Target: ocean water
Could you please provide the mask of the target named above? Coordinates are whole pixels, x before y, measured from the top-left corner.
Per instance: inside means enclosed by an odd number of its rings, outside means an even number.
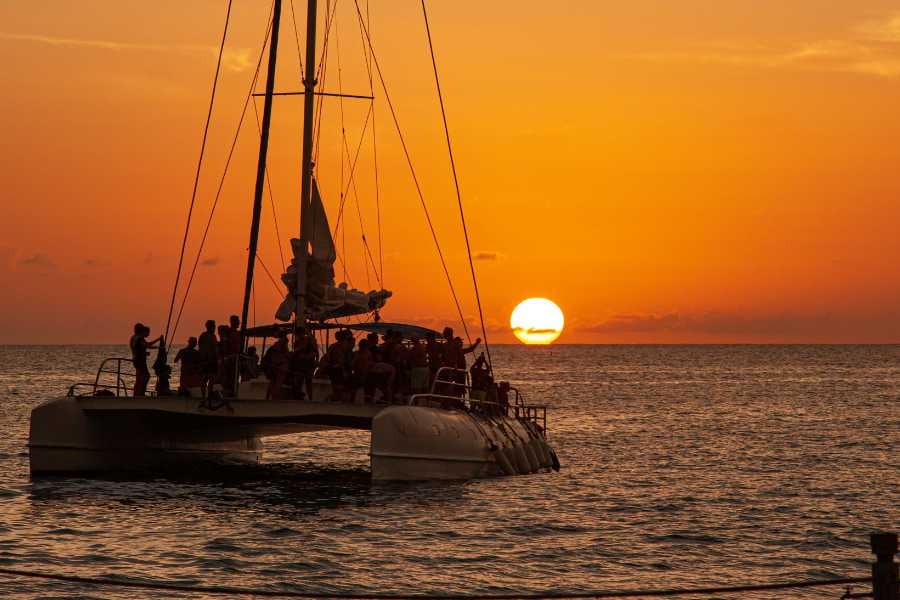
[[[563,467],[559,473],[451,483],[374,484],[369,480],[367,432],[333,432],[268,439],[264,465],[211,470],[170,478],[29,478],[27,439],[30,408],[65,391],[72,382],[89,380],[102,357],[124,354],[121,347],[6,347],[0,350],[0,566],[81,575],[320,592],[497,593],[728,585],[812,578],[865,577],[869,572],[868,532],[900,529],[900,346],[612,346],[496,347],[493,352],[498,372],[520,386],[529,401],[550,404],[549,428]],[[156,598],[189,596],[0,577],[0,597]],[[841,587],[740,597],[839,598]]]

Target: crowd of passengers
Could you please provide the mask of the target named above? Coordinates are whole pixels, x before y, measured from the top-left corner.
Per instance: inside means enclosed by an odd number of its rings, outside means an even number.
[[[261,360],[254,346],[250,346],[243,355],[239,316],[231,315],[228,325],[217,325],[213,319],[205,322],[205,331],[197,337],[190,337],[185,347],[179,350],[174,359],[181,366],[178,393],[188,395],[192,389],[199,389],[203,398],[215,393],[233,397],[238,382],[256,379],[262,372],[268,380],[266,399],[293,398],[299,400],[312,397],[313,379],[329,379],[332,385],[332,402],[353,402],[361,389],[364,401],[392,403],[397,398],[430,391],[441,368],[448,367],[434,387],[434,392],[443,396],[458,397],[464,394],[467,368],[470,376],[470,397],[502,404],[508,404],[509,385],[505,382],[495,385],[483,352],[468,369],[466,355],[473,353],[482,341],[480,337],[469,347],[447,326],[440,337],[430,332],[422,339],[414,337],[405,342],[402,332],[388,329],[381,337],[373,332],[357,340],[350,329],[338,330],[324,354],[320,356],[316,338],[303,327],[295,329],[294,349],[290,349],[287,333],[281,333],[267,350]],[[134,396],[144,396],[150,377],[147,359],[150,350],[163,341],[163,336],[148,342],[150,328],[138,322],[130,342],[136,377]],[[162,365],[153,365],[159,380],[165,382],[162,389],[157,382],[157,393],[164,396],[168,391],[168,366],[163,358]]]
[[[351,330],[338,330],[332,343],[320,358],[315,340],[304,330],[298,330],[294,352],[289,351],[287,335],[282,335],[263,357],[262,368],[270,383],[266,398],[281,398],[287,394],[295,398],[311,397],[313,379],[329,379],[332,385],[332,401],[353,401],[361,389],[364,402],[374,402],[378,391],[381,402],[392,403],[396,396],[406,396],[429,391],[440,369],[447,366],[455,370],[441,377],[451,381],[438,383],[438,393],[450,396],[460,396],[465,387],[466,355],[472,353],[482,341],[479,337],[472,346],[464,346],[460,337],[454,337],[452,327],[444,330],[441,340],[431,332],[423,339],[413,337],[406,342],[401,332],[389,329],[381,336],[373,332],[357,340]],[[482,354],[471,367],[472,389],[485,398],[493,383],[485,360]]]

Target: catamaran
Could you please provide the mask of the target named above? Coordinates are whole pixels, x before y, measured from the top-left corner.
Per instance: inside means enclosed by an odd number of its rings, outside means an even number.
[[[226,358],[235,360],[230,393],[220,395],[189,388],[178,394],[165,394],[167,385],[158,380],[156,394],[134,396],[131,359],[114,357],[103,360],[92,382],[73,384],[65,396],[49,400],[32,410],[29,441],[32,474],[175,469],[202,463],[255,463],[262,459],[263,437],[344,429],[371,431],[370,457],[373,480],[464,479],[559,470],[559,462],[547,439],[547,407],[527,404],[516,387],[489,381],[490,389],[475,392],[467,370],[451,365],[436,370],[427,389],[372,399],[359,390],[350,395],[338,394],[330,379],[315,377],[309,389],[272,395],[268,378],[248,376],[240,366],[250,341],[292,336],[301,328],[327,336],[335,329],[398,336],[405,344],[440,333],[418,325],[382,322],[380,312],[393,294],[387,290],[360,291],[334,281],[337,250],[317,182],[313,159],[317,98],[342,95],[317,90],[316,52],[317,0],[308,0],[303,88],[303,123],[299,237],[290,240],[293,257],[281,278],[286,290],[274,324],[248,327],[248,314],[253,287],[273,104],[276,68],[282,1],[274,0],[259,65],[268,41],[268,65],[263,108],[241,326],[241,353]],[[372,62],[381,73],[359,5],[354,2]],[[165,341],[156,364],[159,378],[169,376]],[[183,249],[169,313],[170,321],[184,256]]]

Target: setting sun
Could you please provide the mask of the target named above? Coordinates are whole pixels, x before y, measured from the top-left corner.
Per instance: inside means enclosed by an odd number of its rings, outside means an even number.
[[[564,328],[564,314],[557,304],[545,298],[529,298],[517,305],[510,316],[510,325],[515,336],[525,344],[533,345],[550,344],[558,338]]]

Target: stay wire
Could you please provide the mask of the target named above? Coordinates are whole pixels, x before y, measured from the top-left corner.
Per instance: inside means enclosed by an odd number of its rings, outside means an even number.
[[[349,165],[351,152],[346,129],[346,123],[343,94],[342,77],[341,49],[339,28],[335,26],[335,42],[337,54],[336,60],[337,64],[337,74],[342,143],[341,158],[341,176],[343,189],[344,159]],[[372,287],[369,273],[369,263],[367,259],[367,252],[370,256],[368,248],[359,199],[358,189],[356,180],[353,176],[354,164],[348,184],[348,192],[352,191],[357,214],[361,237],[363,244],[363,263],[365,271],[367,289]],[[342,239],[346,256],[346,222],[342,230]],[[366,130],[363,129],[358,148],[361,148]],[[367,126],[372,110],[370,102],[370,110],[367,114],[365,126]],[[377,281],[381,281],[376,269],[374,273]],[[341,197],[341,206],[345,201],[345,196]]]
[[[271,178],[269,174],[269,168],[267,163],[265,169],[265,178],[272,211],[276,239],[275,242],[279,253],[279,257],[281,261],[283,271],[286,271],[286,264],[283,251],[279,226],[273,191],[272,192]],[[253,105],[257,129],[261,137],[262,136],[260,119],[255,99]]]
[[[806,580],[778,583],[696,588],[628,590],[602,590],[579,592],[551,592],[531,594],[416,594],[307,592],[225,586],[219,585],[213,586],[193,585],[117,579],[49,573],[4,567],[0,567],[0,573],[12,576],[100,586],[221,595],[319,599],[330,598],[348,600],[530,600],[577,600],[593,598],[622,598],[665,597],[795,589],[871,583],[871,577]]]
[[[192,193],[180,253],[166,324],[164,340],[164,345],[168,345],[169,337],[169,331],[176,300],[192,218],[193,211],[195,206],[205,150],[214,104],[227,34],[229,27],[231,10],[233,0],[228,0],[225,23],[219,50],[207,116],[202,137],[200,153],[196,170]]]
[[[297,50],[298,55],[299,67],[299,71],[301,75],[301,80],[304,72],[303,60],[302,55],[301,45],[299,39],[299,34],[293,0],[290,0],[290,6],[292,18],[293,28]]]
[[[261,258],[257,253],[256,257],[257,261],[263,269],[270,281],[272,283],[278,297],[282,296],[283,292],[268,268],[265,264]]]
[[[383,254],[382,229],[379,176],[378,164],[377,145],[376,114],[373,106],[372,125],[372,131],[373,165],[377,219],[378,237],[378,245],[380,284],[384,289],[385,284]],[[372,75],[371,60],[371,53],[366,50],[366,59],[368,77],[370,88],[370,96],[374,96],[374,84]],[[370,5],[369,0],[366,0],[366,18],[369,29],[371,30],[371,22]],[[370,101],[374,104],[374,100]]]
[[[468,260],[474,288],[484,342],[488,360],[488,367],[493,375],[492,362],[483,313],[479,290],[465,217],[458,178],[443,98],[428,17],[425,0],[421,0],[424,20],[439,102],[448,152],[465,241]]]
[[[173,338],[176,334],[183,313],[211,226],[223,188],[225,179],[233,156],[248,106],[252,99],[253,91],[257,82],[262,60],[271,31],[271,11],[275,8],[273,3],[267,23],[268,23],[257,64],[250,86],[232,142],[218,187],[193,265],[191,271],[172,332]]]
[[[361,11],[358,4],[358,0],[353,0],[359,20],[364,30],[366,41],[372,55],[372,59],[377,74],[399,138],[422,207],[449,287],[466,337],[471,345],[471,339],[453,283],[430,216],[418,178],[416,174],[406,142],[399,124],[398,118],[387,88],[381,68],[374,50],[368,30],[363,21]]]

